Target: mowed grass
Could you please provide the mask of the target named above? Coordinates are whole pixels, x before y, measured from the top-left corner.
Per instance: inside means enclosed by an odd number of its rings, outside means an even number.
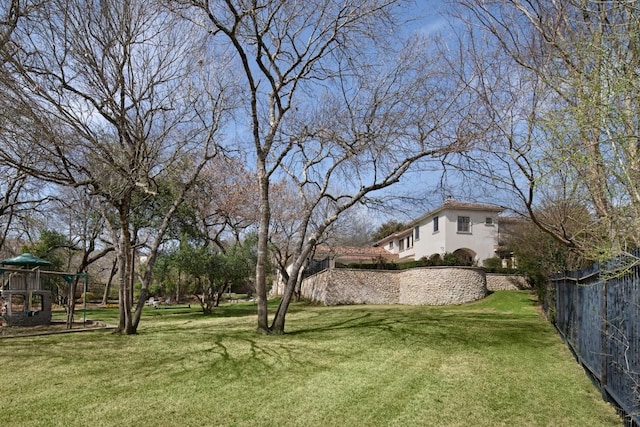
[[[552,328],[540,315],[527,292],[498,292],[477,303],[451,307],[367,306],[326,307],[294,305],[288,317],[288,334],[281,336],[256,335],[252,304],[233,304],[209,318],[196,313],[147,310],[137,336],[122,336],[100,332],[0,339],[0,425],[14,426],[616,426],[623,425],[611,407],[604,402]]]

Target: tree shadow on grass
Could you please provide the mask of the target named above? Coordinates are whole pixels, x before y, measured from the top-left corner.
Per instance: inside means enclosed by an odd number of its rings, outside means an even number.
[[[332,334],[336,335],[349,334],[356,336],[375,335],[380,339],[391,341],[397,339],[405,343],[426,343],[473,348],[488,346],[502,346],[523,345],[535,347],[551,344],[554,335],[549,333],[549,326],[543,319],[528,315],[517,315],[501,312],[474,310],[407,310],[379,309],[367,311],[366,307],[354,309],[350,306],[349,317],[336,321],[334,315],[328,318],[334,320],[323,324],[321,314],[314,320],[315,326],[291,331],[287,335],[296,336],[305,336],[311,334]]]

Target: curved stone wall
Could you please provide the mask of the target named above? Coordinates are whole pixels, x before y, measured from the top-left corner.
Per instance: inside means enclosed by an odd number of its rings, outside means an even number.
[[[400,287],[400,296],[399,303],[409,305],[445,305],[460,304],[475,301],[483,298],[487,295],[486,278],[484,270],[476,268],[454,267],[431,267],[429,268],[418,268],[407,270],[402,272]]]
[[[301,294],[305,297],[329,305],[352,304],[395,304],[418,305],[436,305],[459,304],[478,300],[484,298],[487,292],[485,271],[479,268],[459,267],[424,267],[398,271],[376,270],[336,269],[326,270],[304,280],[301,285]]]
[[[388,304],[399,301],[399,296],[398,275],[391,271],[331,269],[328,281],[328,285],[326,295],[324,302],[328,305],[351,304]]]

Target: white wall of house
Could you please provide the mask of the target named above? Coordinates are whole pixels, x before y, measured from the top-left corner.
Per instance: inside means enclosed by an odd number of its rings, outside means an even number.
[[[377,244],[392,253],[398,254],[400,259],[412,259],[417,260],[423,257],[429,257],[435,254],[453,253],[459,250],[464,250],[472,256],[477,265],[482,265],[484,260],[495,256],[495,248],[498,243],[498,215],[501,209],[497,206],[447,201],[442,206],[419,218],[410,224],[410,228],[394,234],[381,240]],[[437,230],[436,228],[434,218],[437,218]],[[459,227],[459,221],[463,224]]]
[[[498,242],[498,213],[489,211],[470,211],[457,209],[445,212],[446,222],[446,227],[445,252],[453,252],[460,249],[469,249],[475,253],[475,260],[480,266],[485,259],[495,256],[494,250]],[[469,218],[468,232],[458,231],[458,218]]]
[[[419,259],[423,257],[428,257],[434,254],[439,254],[441,255],[447,251],[446,232],[445,218],[437,213],[428,217],[419,222],[419,239],[415,240],[416,259]],[[434,218],[438,217],[438,229],[434,231]]]

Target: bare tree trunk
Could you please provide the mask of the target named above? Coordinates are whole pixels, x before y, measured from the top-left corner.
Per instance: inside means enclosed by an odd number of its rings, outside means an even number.
[[[177,280],[175,293],[176,303],[180,303],[181,301],[181,294],[180,290],[182,271],[180,270],[178,270],[178,275]]]
[[[277,335],[281,335],[285,333],[285,321],[287,312],[293,296],[297,280],[293,278],[295,276],[291,275],[286,285],[279,305],[276,311],[270,330],[272,334]]]
[[[142,286],[140,290],[140,294],[138,300],[134,313],[133,312],[132,327],[133,333],[137,333],[137,329],[142,315],[142,311],[144,307],[145,302],[148,298],[148,289],[146,286]]]
[[[258,243],[256,269],[256,290],[257,312],[258,317],[257,326],[258,333],[269,334],[270,330],[268,324],[268,304],[266,290],[266,268],[269,261],[268,256],[268,245],[270,217],[269,196],[269,180],[264,171],[264,166],[262,163],[259,180],[260,186],[260,222],[258,233]]]
[[[125,313],[126,311],[126,297],[127,293],[126,288],[126,282],[125,271],[126,271],[123,267],[125,263],[124,259],[124,255],[122,253],[122,248],[118,248],[118,254],[117,254],[119,266],[118,271],[118,281],[119,285],[118,290],[119,321],[118,326],[114,331],[114,333],[121,333],[125,331],[126,323]]]
[[[131,252],[129,264],[129,271],[128,275],[130,279],[130,294],[131,306],[133,310],[133,305],[135,301],[135,280],[136,276],[135,267],[135,263],[136,253],[131,244],[130,248]]]
[[[123,203],[119,208],[120,214],[120,239],[119,258],[120,284],[119,295],[120,299],[119,303],[120,319],[118,327],[114,332],[118,333],[135,334],[136,330],[133,324],[132,310],[133,306],[132,290],[133,286],[132,265],[132,251],[129,215],[129,207],[127,203]]]
[[[217,290],[216,295],[214,306],[219,308],[220,302],[224,293],[224,287]]]
[[[285,320],[288,309],[298,284],[302,268],[306,261],[309,254],[314,248],[316,240],[315,239],[311,239],[306,242],[304,242],[300,252],[294,256],[295,261],[292,266],[280,303],[276,312],[270,329],[273,334],[281,335],[285,333]]]
[[[113,279],[117,273],[118,269],[117,268],[117,258],[115,258],[112,264],[112,267],[110,271],[109,278],[105,286],[104,292],[102,300],[102,305],[105,306],[108,304],[108,301],[110,290],[112,283]]]

